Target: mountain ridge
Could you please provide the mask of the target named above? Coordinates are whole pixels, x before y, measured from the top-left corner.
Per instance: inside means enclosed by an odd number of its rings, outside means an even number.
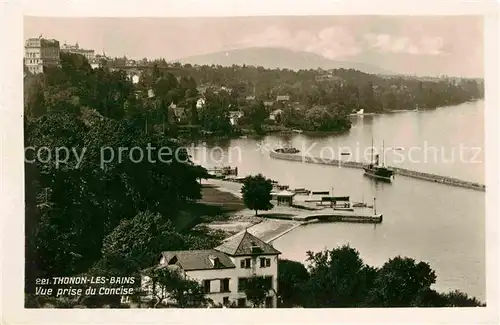
[[[250,47],[248,48],[236,49],[225,51],[221,51],[198,55],[190,56],[174,60],[183,64],[212,65],[230,66],[234,64],[239,66],[246,65],[261,66],[265,68],[272,69],[278,68],[283,69],[297,70],[316,69],[320,68],[325,70],[332,69],[353,69],[372,74],[396,75],[396,73],[374,65],[357,62],[333,60],[311,52],[291,50],[290,49],[274,47]]]

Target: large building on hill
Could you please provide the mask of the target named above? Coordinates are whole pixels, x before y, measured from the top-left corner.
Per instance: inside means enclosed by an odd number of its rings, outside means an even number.
[[[49,67],[58,66],[60,61],[60,46],[58,41],[53,39],[45,39],[40,36],[39,38],[30,38],[25,41],[24,64],[29,72],[35,74],[44,72],[44,67]]]
[[[160,259],[158,267],[175,267],[187,278],[199,281],[202,285],[207,297],[213,300],[214,304],[235,305],[239,307],[247,307],[251,306],[244,292],[243,288],[247,280],[254,276],[262,276],[267,280],[269,289],[265,302],[265,308],[277,308],[278,277],[278,257],[281,253],[272,246],[249,233],[246,230],[228,239],[219,246],[212,249],[202,250],[168,251],[162,253]],[[147,282],[147,278],[143,280]]]
[[[67,44],[65,42],[61,48],[61,52],[63,52],[77,54],[83,55],[89,62],[94,62],[95,56],[95,50],[91,49],[86,49],[80,48],[78,42],[74,45],[69,45]]]

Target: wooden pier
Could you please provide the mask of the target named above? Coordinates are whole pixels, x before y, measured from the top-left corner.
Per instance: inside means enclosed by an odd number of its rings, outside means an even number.
[[[465,188],[482,191],[486,191],[486,186],[483,184],[462,180],[455,178],[444,176],[428,173],[414,171],[402,168],[391,167],[394,171],[396,175],[438,183],[446,185]],[[294,154],[285,154],[272,151],[270,151],[270,158],[292,161],[320,164],[332,165],[332,166],[362,169],[364,164],[360,162],[334,159],[328,159],[310,156],[306,156]]]

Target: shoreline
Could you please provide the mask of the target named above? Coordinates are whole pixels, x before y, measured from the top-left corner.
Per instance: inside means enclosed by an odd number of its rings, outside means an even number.
[[[182,135],[178,137],[180,141],[191,143],[195,142],[212,141],[227,141],[241,138],[252,137],[263,137],[273,135],[277,135],[302,134],[310,136],[317,136],[339,135],[349,131],[351,128],[327,131],[318,131],[301,129],[298,127],[289,127],[273,125],[267,125],[272,128],[267,130],[260,134],[254,131],[251,126],[245,125],[237,126],[239,127],[240,131],[233,134],[223,135],[199,135],[191,137],[189,136],[186,137]],[[351,114],[347,117],[352,118],[366,116],[371,116],[388,115],[409,112],[430,111],[449,106],[456,106],[468,103],[472,103],[480,101],[484,101],[484,98],[475,98],[463,102],[450,105],[432,107],[420,107],[417,111],[413,108],[393,110],[386,110],[379,112],[364,113],[363,115]],[[303,132],[296,132],[299,128]],[[276,129],[272,129],[273,126],[277,127]]]
[[[302,208],[298,206],[274,206],[270,211],[262,211],[256,216],[255,211],[245,208],[231,213],[226,220],[214,220],[206,224],[210,228],[224,231],[228,236],[225,240],[245,230],[251,233],[262,240],[269,243],[285,235],[300,226],[322,221],[337,222],[364,223],[382,223],[382,214],[375,215],[365,212],[350,213],[341,211],[324,213],[324,208],[314,209],[314,210]],[[240,192],[242,184],[223,180],[211,179],[206,182],[220,193],[230,193],[235,200],[241,201],[241,196]]]
[[[207,226],[212,229],[224,231],[227,235],[226,240],[246,230],[260,239],[269,243],[283,236],[299,226],[305,223],[301,221],[267,218],[265,216],[266,212],[263,211],[262,215],[255,216],[255,212],[246,208],[240,210],[227,213],[228,218],[225,220],[213,220],[205,224]],[[234,198],[234,202],[241,202],[242,198],[241,189],[242,184],[227,181],[212,179],[202,181],[203,185],[212,187],[216,191],[223,193],[230,193]],[[218,203],[222,206],[224,203]]]

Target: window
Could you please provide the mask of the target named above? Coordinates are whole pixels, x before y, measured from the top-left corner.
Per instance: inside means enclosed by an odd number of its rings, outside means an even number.
[[[248,259],[244,259],[240,261],[240,267],[243,268],[251,268],[251,258],[246,258]]]
[[[209,280],[203,280],[203,284],[204,292],[206,293],[210,293],[210,285],[211,281]]]
[[[243,291],[247,281],[247,278],[238,278],[238,291]]]
[[[229,283],[230,279],[221,279],[220,282],[220,292],[230,292],[229,285]]]
[[[261,268],[270,267],[271,263],[271,259],[269,258],[260,258],[260,266]]]
[[[246,300],[245,298],[241,298],[239,299],[238,300],[238,307],[245,307],[246,305]]]
[[[223,297],[223,305],[229,305],[229,297]]]

